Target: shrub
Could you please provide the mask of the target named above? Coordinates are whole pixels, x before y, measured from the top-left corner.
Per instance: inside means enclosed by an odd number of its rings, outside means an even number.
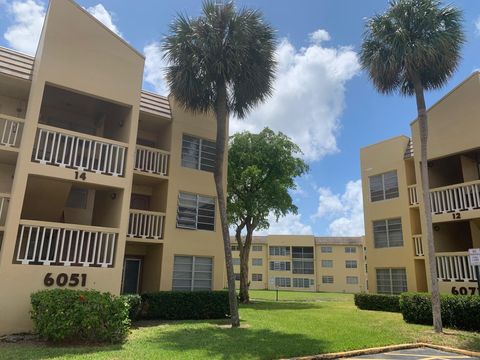
[[[127,304],[129,310],[128,315],[130,320],[133,321],[138,320],[139,317],[141,312],[142,306],[142,299],[140,295],[136,294],[127,294],[121,296]]]
[[[467,330],[480,331],[480,318],[478,315],[480,312],[480,297],[476,296],[452,295],[441,295],[441,310],[443,325],[447,327]],[[400,305],[404,320],[409,323],[424,324],[430,325],[433,323],[432,316],[431,295],[427,293],[406,293],[401,295],[400,301]]]
[[[354,295],[354,300],[355,304],[359,309],[366,310],[384,311],[391,312],[400,312],[399,299],[400,299],[399,295],[387,295],[373,294],[359,293]]]
[[[197,292],[166,292],[148,293],[142,295],[143,305],[142,317],[149,319],[181,320],[186,319],[211,319],[224,318],[228,317],[230,313],[229,306],[228,292],[224,291],[201,291]]]
[[[48,341],[57,342],[99,342],[118,343],[124,341],[128,334],[130,323],[128,316],[128,306],[122,298],[117,296],[92,290],[80,291],[65,289],[53,289],[51,290],[44,290],[31,294],[31,301],[32,306],[31,317],[34,324],[34,328],[41,338]]]

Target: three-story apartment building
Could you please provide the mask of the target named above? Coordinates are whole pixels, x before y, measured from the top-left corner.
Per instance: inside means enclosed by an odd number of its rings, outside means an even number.
[[[30,330],[30,294],[35,291],[54,287],[108,291],[115,294],[171,290],[223,289],[224,256],[216,202],[213,175],[216,127],[214,116],[189,113],[169,98],[141,90],[144,66],[144,57],[71,0],[51,0],[35,58],[0,47],[0,306],[0,334]]]
[[[266,236],[254,236],[251,249],[249,263],[249,275],[250,289],[276,289],[302,291],[310,291],[339,292],[353,293],[366,291],[366,258],[363,237],[315,237],[311,235],[270,235]],[[231,237],[234,268],[238,289],[240,277],[240,256],[236,239]]]
[[[446,95],[428,110],[428,165],[430,181],[430,202],[432,211],[436,269],[441,293],[468,294],[476,293],[476,273],[468,260],[467,249],[480,247],[480,140],[478,136],[480,129],[479,115],[480,72],[475,72]],[[428,251],[424,237],[425,222],[420,171],[420,146],[418,121],[411,122],[412,137],[400,136],[361,149],[361,166],[365,220],[366,246],[368,251],[370,291],[381,293],[399,293],[405,291],[429,291],[430,279],[426,257]]]

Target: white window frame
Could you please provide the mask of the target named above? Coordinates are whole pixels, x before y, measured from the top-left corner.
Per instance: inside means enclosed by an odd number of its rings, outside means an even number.
[[[324,268],[333,268],[333,260],[326,259],[322,259],[321,262],[321,267]],[[325,264],[330,264],[330,266],[329,266]]]
[[[252,258],[252,266],[263,266],[263,259],[261,258]]]
[[[357,260],[346,260],[345,263],[345,268],[350,269],[354,269],[358,268],[358,264]]]
[[[214,143],[215,149],[216,152],[216,144],[215,140],[205,139],[193,135],[187,134],[183,134],[182,138],[181,149],[181,163],[182,167],[192,169],[209,172],[214,172],[214,165],[209,165],[203,164],[204,168],[206,166],[211,168],[211,170],[202,169],[202,159],[206,156],[202,156],[204,152],[203,149],[204,142]],[[184,165],[184,145],[185,137],[189,137],[193,139],[198,140],[198,147],[197,149],[198,153],[198,157],[196,160],[196,164],[191,164],[195,166],[188,166]],[[214,159],[215,161],[216,154],[215,155]],[[212,145],[207,145],[210,146]]]
[[[398,173],[396,169],[379,174],[368,176],[369,182],[369,199],[371,203],[388,200],[395,199],[399,198],[400,192],[399,193]],[[385,184],[385,175],[394,172],[395,174],[397,185],[397,192],[396,196],[390,197],[387,198]],[[383,194],[382,199],[372,200],[372,198],[371,179],[374,177],[381,177],[382,185],[382,192]]]
[[[345,246],[345,253],[356,253],[356,247],[351,246],[347,246],[346,248]]]
[[[187,192],[183,191],[179,191],[178,195],[177,204],[177,211],[176,226],[177,228],[193,230],[215,231],[216,227],[216,198],[212,196],[192,193]],[[195,197],[195,219],[194,223],[190,226],[183,224],[179,224],[179,218],[180,200],[182,196],[191,196]],[[213,229],[198,229],[199,223],[199,216],[206,217],[203,215],[199,215],[200,208],[199,204],[201,203],[200,198],[210,199],[213,203],[213,216],[209,217],[214,221],[212,222]],[[204,224],[209,225],[211,224],[205,223],[201,223]]]
[[[195,290],[195,279],[196,281],[195,273],[210,273],[210,290],[213,290],[214,270],[214,261],[213,257],[204,256],[184,255],[174,255],[174,260],[173,262],[174,266],[172,274],[172,291],[209,291],[207,290]],[[190,290],[175,290],[174,284],[175,278],[175,257],[185,257],[192,258],[192,265],[190,283]],[[207,258],[211,260],[211,271],[195,271],[196,260],[200,258]],[[178,280],[187,280],[189,279],[183,278],[178,278]],[[204,279],[196,279],[199,280],[206,280]]]
[[[403,231],[403,224],[401,216],[396,218],[382,219],[372,221],[372,230],[373,236],[374,248],[378,249],[387,248],[402,247],[404,246]],[[390,231],[389,227],[390,225],[391,227],[390,222],[395,220],[399,220],[400,229],[402,241],[401,239],[401,245],[396,245],[392,246],[391,244],[390,237]],[[377,243],[375,237],[375,223],[379,223],[377,222],[385,222],[386,232],[387,239],[386,246],[377,246]]]
[[[377,293],[382,294],[400,294],[400,293],[408,291],[408,286],[407,273],[406,268],[376,268],[375,277],[376,275],[377,289]],[[384,271],[388,271],[388,277],[389,283],[384,286],[385,287],[389,287],[389,291],[379,291],[378,270]],[[394,270],[398,270],[403,271],[402,277],[403,275],[405,279],[401,279],[404,280],[402,288],[398,291],[394,291],[394,285],[393,272]]]
[[[291,265],[290,261],[270,261],[269,264],[269,269],[272,271],[291,271]]]
[[[333,284],[334,282],[334,276],[330,275],[323,275],[322,278],[322,284]],[[328,280],[328,281],[325,280],[329,279]]]
[[[332,246],[322,246],[321,248],[321,252],[324,253],[332,253],[333,251],[333,250]]]
[[[259,273],[252,273],[252,281],[257,282],[262,282],[263,280],[263,274]]]
[[[358,276],[346,276],[346,284],[351,285],[358,285],[359,281]]]

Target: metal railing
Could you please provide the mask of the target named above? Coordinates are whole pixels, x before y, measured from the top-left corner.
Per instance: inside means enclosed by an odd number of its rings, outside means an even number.
[[[129,218],[129,225],[128,229],[127,236],[135,238],[152,239],[163,239],[163,227],[164,223],[165,215],[164,213],[141,210],[130,209]]]
[[[441,281],[476,281],[476,276],[474,267],[470,265],[468,254],[467,252],[455,252],[453,253],[437,253],[435,257],[436,259],[436,264],[438,279]]]
[[[480,209],[480,181],[479,180],[471,182],[464,183],[430,190],[430,200],[432,211],[432,213],[437,214],[452,212]]]
[[[118,234],[115,229],[86,226],[74,224],[60,224],[29,220],[22,220],[20,221],[15,260],[22,264],[30,264],[62,266],[105,267],[109,267],[113,266]]]
[[[126,146],[124,144],[107,139],[95,137],[95,136],[88,137],[78,133],[43,125],[40,125],[38,130],[32,160],[44,164],[52,165],[87,171],[115,176],[124,176],[125,168]]]
[[[2,115],[0,117],[0,145],[8,147],[12,147],[17,148],[20,146],[21,137],[21,133],[23,128],[23,121]]]
[[[417,185],[412,185],[408,186],[409,204],[411,206],[415,206],[419,204],[417,192]]]
[[[424,252],[423,246],[422,235],[413,235],[412,237],[413,239],[415,252],[415,256],[423,257],[425,255]]]
[[[168,170],[169,153],[165,151],[144,146],[137,145],[136,148],[135,162],[134,169],[136,170],[154,174],[158,175],[167,176]]]

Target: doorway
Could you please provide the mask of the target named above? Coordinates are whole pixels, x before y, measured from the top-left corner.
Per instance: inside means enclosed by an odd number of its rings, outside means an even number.
[[[141,284],[141,279],[143,260],[142,258],[126,257],[124,260],[123,274],[122,285],[122,294],[136,294],[140,292]]]

